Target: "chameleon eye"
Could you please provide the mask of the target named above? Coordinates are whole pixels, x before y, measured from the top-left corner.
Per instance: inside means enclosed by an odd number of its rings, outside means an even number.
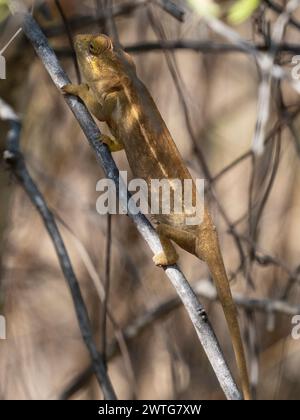
[[[89,52],[93,54],[97,53],[96,52],[96,49],[93,43],[91,42],[90,41],[88,48],[89,48]]]

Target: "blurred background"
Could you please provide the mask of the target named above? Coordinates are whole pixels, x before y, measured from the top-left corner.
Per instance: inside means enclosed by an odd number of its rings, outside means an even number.
[[[262,156],[254,155],[251,148],[258,119],[258,99],[263,75],[254,57],[214,31],[206,21],[186,1],[96,0],[27,1],[72,82],[79,78],[70,38],[77,33],[106,33],[117,38],[134,59],[139,77],[149,89],[189,169],[194,176],[206,178],[206,197],[218,228],[226,267],[238,305],[240,322],[247,351],[253,392],[257,399],[298,399],[300,392],[300,340],[292,338],[293,316],[300,313],[299,292],[300,260],[299,125],[300,99],[288,80],[272,80],[267,126],[264,135],[266,145]],[[164,272],[153,265],[151,252],[127,216],[100,216],[96,211],[96,183],[104,174],[77,123],[29,43],[21,32],[3,54],[6,62],[6,78],[0,81],[0,97],[22,118],[21,147],[29,170],[54,214],[68,250],[86,302],[99,348],[103,345],[103,308],[97,290],[108,278],[110,286],[108,308],[113,317],[107,326],[108,364],[110,377],[120,399],[225,399],[185,310],[174,299],[176,295]],[[39,215],[1,157],[0,165],[0,314],[7,318],[7,340],[0,340],[0,399],[100,399],[102,395],[91,371],[89,356],[81,338],[71,298],[51,242]],[[300,53],[300,7],[288,21],[283,36],[275,46],[272,42],[272,31],[287,1],[248,1],[248,9],[239,1],[201,2],[207,5],[206,16],[211,13],[260,52],[273,54],[275,62],[290,74],[294,65],[291,60]],[[180,249],[180,266],[204,304],[234,376],[238,378],[226,323],[205,264]],[[10,16],[6,1],[1,1],[0,48],[4,46],[19,27],[17,18]],[[0,120],[0,156],[5,150],[9,123]],[[114,153],[114,158],[120,170],[129,170],[125,153]]]

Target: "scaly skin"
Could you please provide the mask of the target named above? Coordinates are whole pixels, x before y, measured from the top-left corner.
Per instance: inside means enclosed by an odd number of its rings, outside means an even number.
[[[86,83],[81,85],[68,85],[63,88],[64,93],[77,95],[84,101],[91,112],[101,121],[105,121],[114,137],[102,136],[100,140],[106,143],[112,151],[125,150],[132,171],[135,178],[143,178],[150,187],[151,179],[181,179],[192,179],[160,114],[152,98],[147,89],[137,77],[134,64],[130,56],[119,48],[114,48],[112,41],[106,35],[78,35],[75,39],[75,48],[79,64]],[[186,225],[186,213],[178,214],[157,214],[153,216],[157,224],[157,230],[163,246],[163,252],[154,256],[154,262],[158,265],[166,265],[173,264],[177,261],[178,257],[172,241],[207,263],[217,289],[218,295],[224,311],[230,333],[245,400],[251,398],[246,362],[240,331],[237,319],[237,312],[234,304],[219,245],[217,233],[207,208],[205,206],[203,221],[198,225]],[[195,185],[193,185],[193,200],[195,200],[196,192]]]

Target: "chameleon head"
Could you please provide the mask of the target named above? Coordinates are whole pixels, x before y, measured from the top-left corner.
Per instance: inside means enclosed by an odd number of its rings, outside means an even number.
[[[80,52],[81,54],[85,54],[98,56],[103,53],[113,50],[113,44],[111,39],[107,36],[103,34],[97,35],[82,34],[75,36],[74,47],[75,45],[76,52]]]
[[[112,40],[107,36],[102,34],[100,35],[80,34],[82,35],[76,35],[74,41],[74,45],[79,64],[84,77],[88,80],[95,79],[107,68],[109,63],[113,61],[115,55],[113,52],[114,48]]]

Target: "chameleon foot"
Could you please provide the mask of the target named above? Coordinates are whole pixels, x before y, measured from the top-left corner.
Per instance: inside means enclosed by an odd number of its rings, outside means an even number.
[[[168,258],[164,252],[159,252],[161,253],[156,254],[153,258],[155,265],[160,266],[164,266],[173,265],[177,263],[178,257],[177,253],[175,254],[170,258],[170,257]]]

